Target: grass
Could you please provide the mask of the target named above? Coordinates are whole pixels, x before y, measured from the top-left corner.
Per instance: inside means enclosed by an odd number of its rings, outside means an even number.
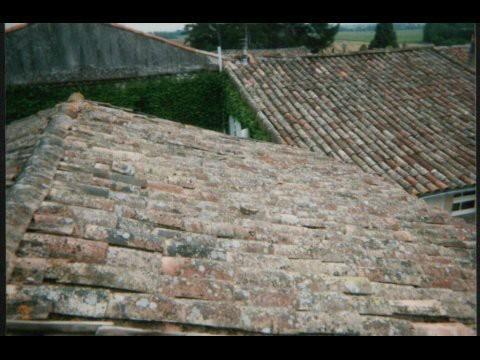
[[[336,41],[345,41],[352,42],[369,43],[373,39],[374,35],[374,31],[340,31],[336,37]],[[396,31],[399,44],[406,43],[421,43],[423,38],[423,29],[416,29],[414,30],[398,30]]]

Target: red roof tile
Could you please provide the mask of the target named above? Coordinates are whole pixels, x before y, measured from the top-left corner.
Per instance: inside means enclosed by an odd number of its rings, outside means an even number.
[[[7,159],[20,167],[20,173],[7,190],[6,230],[8,283],[7,292],[7,316],[9,333],[172,334],[307,334],[360,334],[371,335],[472,334],[476,312],[475,228],[431,207],[368,170],[365,174],[358,167],[291,146],[243,140],[218,133],[137,114],[88,101],[77,99],[7,126]],[[359,155],[365,164],[375,163],[363,138],[351,137],[366,154]],[[410,181],[421,183],[421,179],[405,175]],[[327,142],[333,150],[338,139]]]
[[[475,147],[475,77],[474,72],[448,59],[432,48],[422,48],[396,51],[374,51],[331,56],[310,56],[276,59],[259,59],[255,64],[245,65],[230,63],[227,67],[229,73],[279,142],[317,151],[341,160],[354,162],[363,168],[369,168],[397,182],[412,194],[424,194],[436,191],[466,187],[475,184],[476,178]]]
[[[474,61],[470,61],[470,49],[471,45],[469,43],[468,45],[446,46],[442,46],[436,47],[436,50],[443,54],[460,63],[466,65],[470,66],[475,67]]]

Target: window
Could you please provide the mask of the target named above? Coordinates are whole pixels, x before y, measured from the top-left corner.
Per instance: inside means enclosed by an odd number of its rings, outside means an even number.
[[[469,190],[462,192],[458,193],[453,196],[452,209],[452,215],[457,216],[470,214],[475,212],[476,205],[475,194],[475,190]]]

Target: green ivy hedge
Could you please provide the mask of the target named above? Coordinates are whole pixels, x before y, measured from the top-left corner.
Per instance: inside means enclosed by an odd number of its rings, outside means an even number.
[[[272,140],[270,134],[261,127],[251,107],[247,105],[230,79],[225,74],[224,78],[225,104],[225,111],[227,115],[231,115],[241,124],[243,128],[248,128],[250,131],[250,137],[257,140],[270,141]]]
[[[11,86],[6,88],[6,108],[7,122],[26,117],[39,111],[50,108],[61,102],[65,101],[73,92],[81,92],[87,99],[133,109],[134,111],[152,115],[158,117],[222,132],[226,130],[228,125],[228,115],[234,116],[244,127],[248,127],[252,138],[260,140],[270,140],[269,134],[261,129],[255,118],[255,114],[243,100],[225,73],[209,72],[200,72],[194,74],[179,76],[163,76],[129,80],[96,82],[88,83],[54,84],[23,86]]]

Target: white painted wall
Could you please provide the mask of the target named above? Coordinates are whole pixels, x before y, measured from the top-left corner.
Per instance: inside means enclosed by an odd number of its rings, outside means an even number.
[[[427,196],[421,198],[424,200],[430,205],[434,207],[438,207],[447,211],[453,216],[457,216],[465,219],[470,222],[475,222],[475,215],[476,208],[470,212],[464,212],[460,215],[456,215],[452,212],[452,208],[454,200],[454,195],[460,191],[452,191],[450,192]],[[475,201],[476,206],[476,194],[474,195]],[[468,190],[475,190],[473,188]]]
[[[244,129],[242,129],[241,124],[231,116],[229,116],[229,133],[230,135],[242,138],[248,138],[250,137],[248,128]]]

